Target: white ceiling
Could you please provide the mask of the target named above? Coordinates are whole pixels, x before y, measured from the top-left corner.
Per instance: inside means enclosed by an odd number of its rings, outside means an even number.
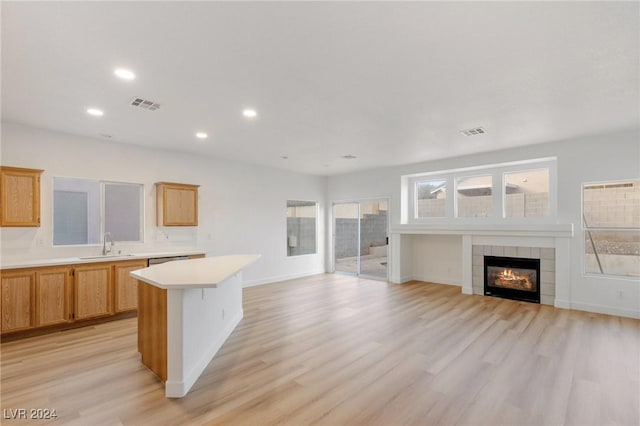
[[[415,162],[639,127],[640,2],[579,2],[348,2],[305,3],[289,2],[2,2],[2,119],[106,140],[100,134],[112,135],[111,141],[176,150],[322,175]],[[162,104],[154,113],[128,105],[134,95]],[[118,66],[132,69],[139,77],[131,83],[117,79],[112,72]],[[459,131],[474,126],[484,126],[488,134],[466,138]],[[251,122],[240,115],[244,107],[254,107],[260,116]],[[102,118],[89,117],[84,111],[95,105],[106,112]],[[194,138],[195,131],[206,131],[210,137],[204,142]],[[358,157],[352,160],[340,158],[348,153]]]

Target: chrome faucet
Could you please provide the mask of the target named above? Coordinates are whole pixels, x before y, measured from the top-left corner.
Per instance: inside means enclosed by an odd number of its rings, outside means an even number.
[[[105,232],[103,240],[103,246],[102,255],[106,255],[112,252],[113,246],[114,245],[112,237],[110,232]],[[107,248],[107,238],[109,241],[109,245]]]

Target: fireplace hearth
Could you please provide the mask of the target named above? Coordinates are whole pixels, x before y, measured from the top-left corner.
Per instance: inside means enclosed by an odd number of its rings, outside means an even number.
[[[494,256],[484,256],[484,295],[493,296],[537,303],[540,303],[540,259],[504,257]]]

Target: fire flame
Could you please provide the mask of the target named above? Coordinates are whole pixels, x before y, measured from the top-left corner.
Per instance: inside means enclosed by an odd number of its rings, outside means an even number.
[[[526,274],[520,274],[515,272],[511,269],[506,268],[501,272],[497,273],[496,280],[496,285],[509,288],[524,289],[529,290],[535,287],[533,281],[532,283],[531,277]]]
[[[522,278],[518,275],[513,273],[514,272],[510,269],[504,269],[502,273],[501,274],[501,278],[513,280]]]

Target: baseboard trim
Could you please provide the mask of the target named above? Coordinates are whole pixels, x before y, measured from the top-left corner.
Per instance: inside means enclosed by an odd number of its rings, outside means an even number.
[[[431,276],[426,276],[422,275],[420,276],[416,275],[411,277],[412,280],[422,281],[427,282],[439,284],[443,284],[457,286],[462,287],[462,283],[459,281],[451,279],[447,277]]]
[[[616,316],[625,317],[636,319],[640,319],[640,311],[638,310],[628,309],[604,305],[600,305],[577,302],[569,302],[569,306],[568,309],[578,310],[583,311]],[[560,301],[556,300],[556,306],[563,305],[567,303],[566,301]]]

